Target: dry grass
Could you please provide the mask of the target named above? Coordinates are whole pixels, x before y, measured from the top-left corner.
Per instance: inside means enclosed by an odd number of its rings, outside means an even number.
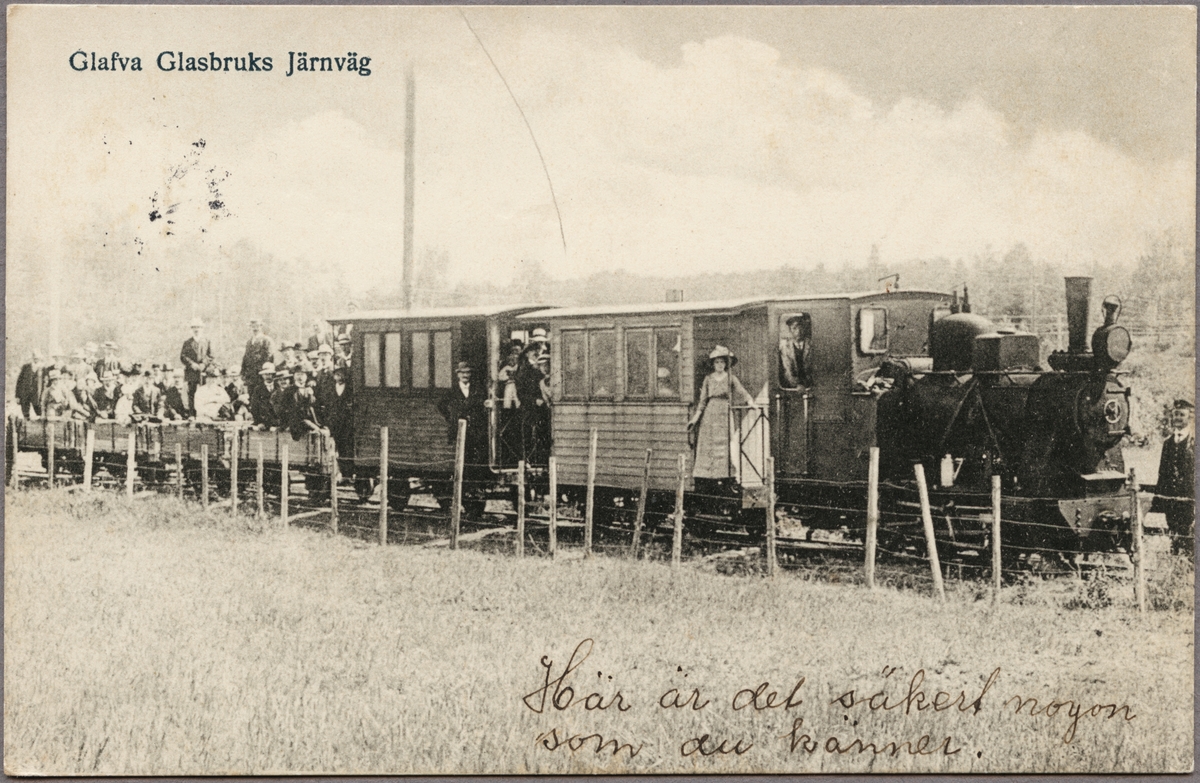
[[[915,771],[968,772],[1030,771],[1161,772],[1191,768],[1193,623],[1190,606],[1170,598],[1145,619],[1131,614],[1126,600],[1096,609],[1070,610],[1053,600],[993,608],[967,585],[943,608],[918,593],[807,582],[786,574],[774,580],[606,559],[519,562],[507,555],[377,546],[303,530],[278,531],[160,498],[127,502],[111,495],[77,496],[58,491],[18,493],[6,506],[5,767],[10,774],[153,774],[329,772]],[[622,690],[632,710],[533,714],[520,699],[540,684],[539,656],[551,655],[557,673],[577,642],[595,638],[595,650],[571,681],[581,692]],[[966,689],[972,699],[996,666],[1002,671],[977,714],[872,712],[830,703],[850,687],[868,696],[883,684],[899,700],[915,670],[925,668],[929,693]],[[784,736],[798,716],[816,739],[915,742],[924,734],[963,750],[951,757],[790,752]],[[1083,718],[1071,744],[1063,743],[1069,716],[1014,716],[1002,704],[1012,695],[1131,706],[1135,720]],[[595,754],[593,740],[575,753],[535,746],[535,737],[555,727],[569,734],[597,732],[642,746],[638,756]],[[734,711],[729,703],[738,689],[767,681],[787,691],[803,675],[802,705],[792,710]],[[754,745],[744,756],[682,757],[680,743],[701,733]],[[670,687],[699,688],[712,703],[702,711],[661,709],[655,702]],[[903,667],[885,682],[884,666]]]

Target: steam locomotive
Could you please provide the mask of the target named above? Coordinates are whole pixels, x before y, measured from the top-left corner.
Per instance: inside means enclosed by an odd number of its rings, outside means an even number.
[[[923,369],[906,360],[887,361],[879,371],[890,387],[880,396],[877,431],[884,476],[898,482],[911,477],[911,463],[920,462],[940,481],[932,497],[956,537],[968,546],[985,538],[989,512],[984,511],[991,476],[999,475],[1007,498],[1001,517],[1008,523],[1005,538],[1015,558],[1022,550],[1094,551],[1128,548],[1130,507],[1121,443],[1129,431],[1130,389],[1122,384],[1117,369],[1132,347],[1128,331],[1117,323],[1121,300],[1110,296],[1103,302],[1104,320],[1086,342],[1091,278],[1066,278],[1068,349],[1049,354],[1050,369],[1040,368],[1038,337],[998,327],[970,311],[969,303],[952,304],[951,313],[930,323],[931,368]]]

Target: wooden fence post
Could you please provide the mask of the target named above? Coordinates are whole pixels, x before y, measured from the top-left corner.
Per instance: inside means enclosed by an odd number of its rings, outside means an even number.
[[[262,441],[258,443],[256,473],[256,485],[257,515],[260,519],[265,516],[265,493],[264,482],[265,476],[264,453]]]
[[[584,542],[584,553],[585,557],[592,555],[594,515],[594,499],[596,464],[598,440],[598,429],[592,428],[590,432],[589,451],[587,471]]]
[[[551,558],[555,557],[557,546],[557,508],[558,496],[557,463],[555,456],[549,456],[548,461],[549,499],[549,538],[548,551]]]
[[[647,449],[646,454],[642,479],[640,489],[630,553],[633,558],[637,559],[644,520],[648,496],[649,475],[652,455],[652,449]]]
[[[201,501],[203,509],[207,509],[209,502],[209,449],[208,444],[201,444]]]
[[[999,603],[1002,581],[1002,563],[1001,518],[1002,509],[1001,496],[1001,475],[992,475],[992,560],[993,582],[993,606]]]
[[[56,456],[55,449],[55,422],[49,422],[46,427],[47,437],[47,457],[48,487],[53,490],[55,483],[55,460]]]
[[[765,461],[767,501],[766,514],[766,545],[767,573],[768,577],[775,577],[777,568],[776,535],[776,501],[775,478],[775,462],[773,456],[768,456]]]
[[[517,557],[524,557],[524,545],[526,514],[526,462],[522,460],[517,463],[517,491],[518,491],[515,553]]]
[[[461,508],[463,489],[467,420],[459,418],[456,442],[456,451],[455,455],[453,493],[451,513],[451,531],[450,548],[457,550],[461,523]]]
[[[11,455],[11,465],[9,465],[10,472],[9,476],[10,486],[14,489],[19,489],[19,480],[17,466],[17,462],[19,454],[19,438],[18,429],[13,418],[9,418],[8,431],[10,440],[9,447],[9,452]]]
[[[93,477],[93,466],[95,439],[95,432],[93,428],[85,425],[86,429],[85,436],[83,475],[83,491],[90,494]]]
[[[339,467],[336,443],[332,447],[332,456],[330,474],[330,501],[331,523],[331,532],[336,535],[339,531],[338,485],[339,475]]]
[[[675,500],[673,537],[672,542],[672,566],[677,567],[681,564],[682,548],[682,533],[684,517],[684,498],[686,483],[686,455],[680,454],[678,458],[678,483]]]
[[[1132,505],[1132,533],[1133,559],[1135,582],[1135,596],[1140,614],[1145,614],[1147,610],[1147,590],[1145,572],[1144,526],[1140,503],[1138,497],[1138,484],[1135,470],[1130,467],[1130,498]]]
[[[935,536],[925,475],[923,465],[919,462],[914,464],[914,471],[918,487],[922,519],[927,547],[929,562],[936,592],[940,600],[945,601],[945,594]]]
[[[134,491],[134,486],[136,475],[136,427],[128,432],[127,441],[126,480],[126,497],[132,498]]]
[[[240,432],[235,424],[231,431],[232,435],[231,450],[231,492],[230,496],[231,502],[231,515],[236,517],[238,508],[239,463],[240,436]]]
[[[184,482],[184,473],[182,457],[182,444],[178,442],[174,446],[175,454],[175,462],[177,474],[176,479],[176,493],[179,500],[183,500]]]
[[[380,436],[379,478],[380,496],[378,531],[378,539],[381,546],[387,545],[388,523],[387,517],[389,508],[389,470],[390,466],[389,443],[389,427],[380,427]]]
[[[288,525],[288,509],[290,486],[289,448],[287,442],[282,442],[279,447],[280,456],[281,478],[281,488],[280,511],[281,526],[286,528]]]
[[[871,447],[869,451],[869,463],[867,495],[866,526],[864,545],[865,552],[864,563],[866,585],[870,590],[875,588],[875,572],[879,516],[879,466],[880,452],[878,447]]]

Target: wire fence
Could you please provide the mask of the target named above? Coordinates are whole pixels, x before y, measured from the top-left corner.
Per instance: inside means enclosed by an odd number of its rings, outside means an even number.
[[[324,448],[296,448],[303,458],[289,463],[287,443],[268,461],[260,445],[253,458],[234,433],[231,445],[202,443],[197,451],[142,448],[137,431],[127,432],[124,454],[109,440],[101,451],[87,433],[46,431],[44,440],[31,439],[10,421],[6,479],[10,488],[67,487],[72,491],[110,490],[134,497],[167,494],[211,508],[386,544],[471,549],[526,557],[567,558],[605,556],[707,568],[722,573],[787,573],[802,578],[856,585],[918,590],[944,598],[946,586],[999,600],[1034,579],[1070,575],[1078,581],[1080,607],[1104,602],[1094,596],[1097,577],[1107,581],[1103,600],[1147,608],[1146,573],[1174,558],[1193,562],[1194,500],[1138,492],[1134,475],[1125,486],[1099,498],[1032,498],[1003,493],[997,476],[990,494],[927,487],[922,466],[915,466],[913,483],[880,482],[875,448],[868,485],[775,477],[773,459],[766,458],[766,506],[745,508],[739,492],[687,491],[686,459],[680,455],[676,491],[650,490],[648,467],[639,488],[597,487],[594,433],[585,486],[557,484],[555,457],[547,465],[494,473],[490,465],[465,462],[462,429],[454,459],[416,461],[388,454],[386,429],[381,431],[381,459],[367,469]]]

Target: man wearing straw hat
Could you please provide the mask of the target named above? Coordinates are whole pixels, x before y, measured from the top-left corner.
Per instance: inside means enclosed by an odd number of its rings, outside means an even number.
[[[198,318],[193,318],[190,325],[192,336],[185,341],[181,349],[180,360],[184,367],[185,378],[188,389],[188,398],[187,402],[192,415],[196,416],[195,399],[196,389],[203,383],[205,373],[208,367],[213,364],[214,360],[210,341],[202,336],[203,324],[202,320]]]

